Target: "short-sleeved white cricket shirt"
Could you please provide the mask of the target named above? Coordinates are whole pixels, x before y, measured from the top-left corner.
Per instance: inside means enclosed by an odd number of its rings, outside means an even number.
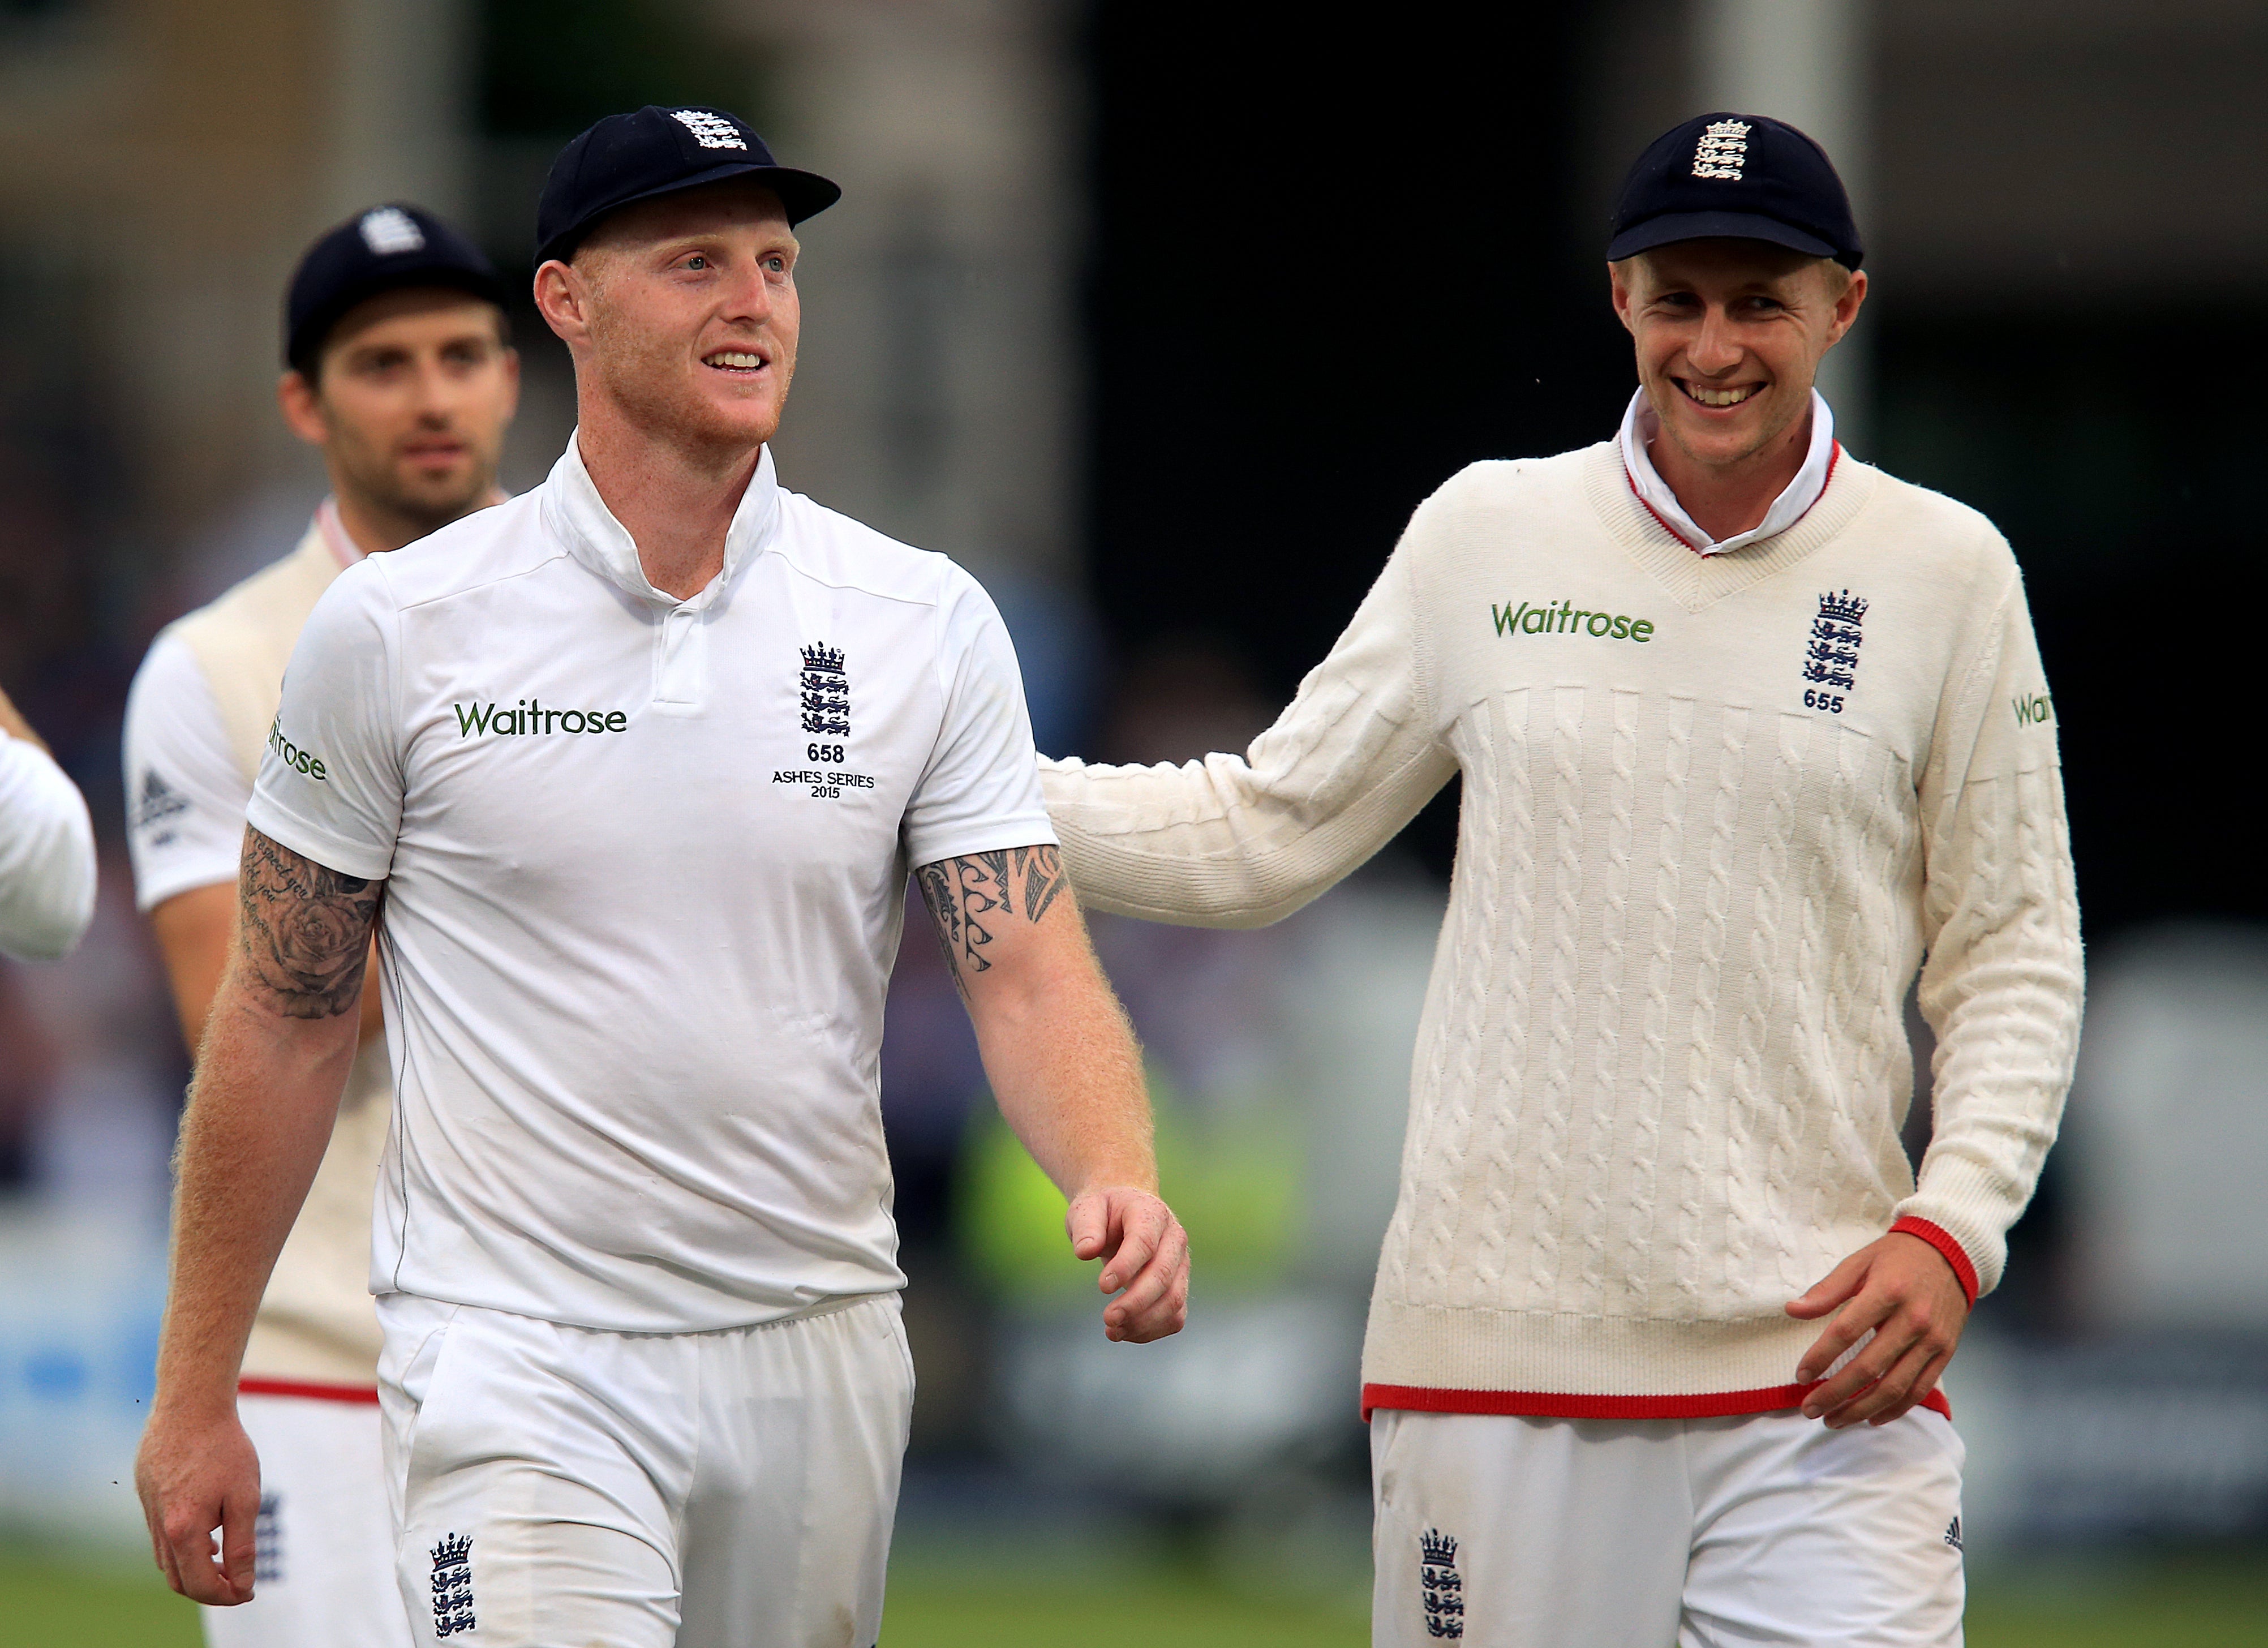
[[[294,653],[248,818],[269,836],[345,875],[387,879],[380,951],[398,1120],[380,1178],[372,1286],[612,1331],[691,1331],[761,1322],[902,1285],[876,1087],[883,1000],[910,864],[1052,841],[1015,658],[997,611],[972,578],[941,555],[913,550],[777,486],[767,452],[734,517],[719,577],[684,602],[653,589],[571,443],[543,486],[342,575],[316,607]]]

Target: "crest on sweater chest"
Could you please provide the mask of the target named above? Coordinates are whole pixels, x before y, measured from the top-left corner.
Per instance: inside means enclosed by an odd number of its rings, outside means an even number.
[[[1866,598],[1845,590],[1819,595],[1817,614],[1808,632],[1800,673],[1806,685],[1802,698],[1806,707],[1839,714],[1844,710],[1845,696],[1854,691],[1864,636],[1863,623],[1869,604]]]

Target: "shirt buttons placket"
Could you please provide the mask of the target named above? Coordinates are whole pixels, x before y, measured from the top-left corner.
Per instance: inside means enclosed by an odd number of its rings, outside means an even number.
[[[704,682],[705,635],[700,609],[682,605],[670,609],[663,618],[659,639],[654,696],[656,703],[691,705],[701,702]]]

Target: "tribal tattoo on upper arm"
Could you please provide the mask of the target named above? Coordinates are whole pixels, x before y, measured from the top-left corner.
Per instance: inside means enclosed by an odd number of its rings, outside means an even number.
[[[248,977],[268,994],[277,1011],[287,1018],[321,1019],[357,1012],[372,928],[383,894],[383,884],[348,876],[320,865],[254,829],[247,829],[239,879],[239,954]]]
[[[967,996],[966,975],[988,971],[993,964],[984,953],[1002,923],[1020,918],[1036,926],[1067,885],[1057,846],[1042,845],[976,853],[922,865],[915,873],[957,988]]]

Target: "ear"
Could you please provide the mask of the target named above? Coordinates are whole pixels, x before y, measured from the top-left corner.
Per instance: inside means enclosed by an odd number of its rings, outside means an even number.
[[[1862,270],[1852,272],[1840,297],[1836,300],[1827,346],[1831,347],[1845,336],[1855,322],[1865,298],[1868,284],[1867,274]]]
[[[312,445],[322,446],[328,434],[320,409],[318,390],[296,368],[283,372],[277,386],[278,406],[284,421],[297,438]]]
[[[588,341],[593,291],[588,275],[556,258],[544,262],[535,272],[534,285],[534,305],[549,327],[572,349]]]
[[[1635,265],[1635,259],[1625,259],[1619,262],[1609,261],[1607,266],[1609,277],[1611,299],[1616,314],[1626,329],[1636,334],[1632,313],[1633,300],[1629,276]]]

